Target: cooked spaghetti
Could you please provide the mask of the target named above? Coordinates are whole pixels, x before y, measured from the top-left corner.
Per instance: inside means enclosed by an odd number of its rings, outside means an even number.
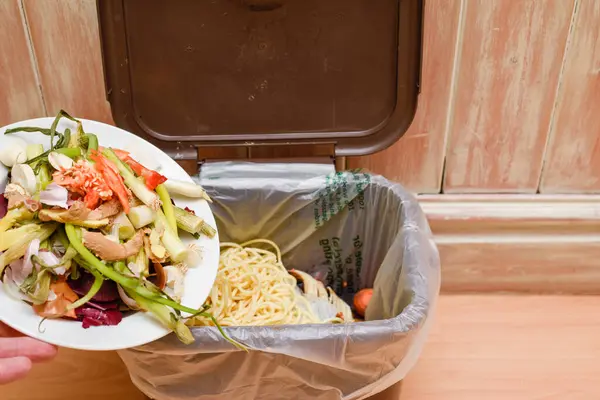
[[[242,244],[228,243],[221,243],[221,253],[218,274],[207,303],[215,319],[223,326],[238,326],[317,323],[328,322],[320,320],[312,310],[309,303],[298,290],[296,278],[289,274],[281,261],[281,251],[274,242],[264,239],[256,239]],[[200,317],[194,321],[194,325],[213,325],[210,320]],[[252,246],[253,245],[266,245],[272,247],[275,252]]]

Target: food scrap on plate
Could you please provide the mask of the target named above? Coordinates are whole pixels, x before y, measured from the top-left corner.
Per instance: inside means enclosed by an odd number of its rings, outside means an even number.
[[[180,237],[182,230],[196,236],[215,237],[216,230],[192,212],[175,206],[171,198],[173,193],[210,200],[201,186],[189,182],[172,181],[158,172],[145,167],[124,150],[101,146],[94,134],[85,132],[80,121],[61,110],[51,128],[23,127],[8,129],[0,139],[3,151],[0,160],[10,171],[9,179],[0,199],[0,275],[4,289],[12,296],[29,304],[41,319],[60,318],[80,322],[84,328],[118,325],[128,314],[141,311],[152,314],[186,343],[194,341],[182,313],[212,319],[204,309],[192,309],[181,304],[186,270],[198,264],[201,250],[196,245],[185,246]],[[12,133],[39,132],[50,137],[50,149],[36,143],[31,144]],[[77,129],[60,132],[56,128],[63,117],[77,123]]]

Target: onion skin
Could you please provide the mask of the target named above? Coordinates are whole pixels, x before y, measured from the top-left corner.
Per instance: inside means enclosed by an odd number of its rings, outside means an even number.
[[[353,302],[354,307],[357,314],[364,318],[367,307],[370,301],[373,294],[373,288],[366,288],[368,289],[363,289],[356,293],[354,297]]]
[[[155,262],[153,264],[155,271],[157,275],[157,279],[156,286],[160,288],[162,291],[165,287],[166,283],[166,274],[162,264]]]
[[[120,297],[124,304],[133,310],[140,310],[140,308],[138,304],[131,298],[127,295],[120,285],[117,285],[117,289]]]
[[[20,137],[8,135],[0,135],[0,162],[9,168],[10,168],[17,164],[27,162],[26,148],[27,150],[27,142]]]

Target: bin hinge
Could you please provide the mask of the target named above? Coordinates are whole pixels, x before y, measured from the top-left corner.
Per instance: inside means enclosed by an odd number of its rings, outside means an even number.
[[[236,160],[243,161],[291,163],[300,162],[325,163],[335,163],[335,146],[333,143],[305,144],[296,144],[286,143],[285,144],[249,145],[212,147],[203,146],[198,148],[198,160],[200,165],[207,162],[226,161]]]
[[[191,175],[197,174],[202,164],[211,162],[234,161],[242,161],[292,163],[309,163],[334,164],[337,170],[343,170],[345,166],[345,157],[335,157],[335,147],[334,143],[304,144],[289,144],[284,144],[217,146],[203,146],[191,149],[186,154],[178,153],[174,159]]]

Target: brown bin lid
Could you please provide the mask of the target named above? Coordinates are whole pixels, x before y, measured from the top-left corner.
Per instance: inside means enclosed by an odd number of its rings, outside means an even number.
[[[331,147],[337,156],[370,154],[389,146],[401,137],[412,122],[416,109],[420,80],[423,0],[98,0],[98,7],[107,94],[115,124],[152,142],[177,158],[192,158],[197,146],[246,146],[306,144]]]

